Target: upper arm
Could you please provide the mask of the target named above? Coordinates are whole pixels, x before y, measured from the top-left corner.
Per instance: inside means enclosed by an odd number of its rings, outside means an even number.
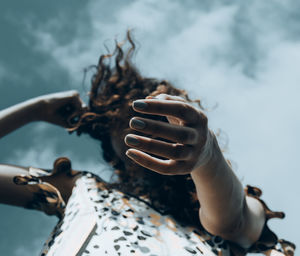
[[[13,180],[15,176],[24,175],[28,175],[28,169],[27,169],[23,167],[3,164],[0,164],[0,203],[2,203],[12,205],[25,207],[26,206],[33,200],[33,192],[29,191],[26,187],[27,186],[16,185]]]
[[[236,226],[233,227],[233,232],[225,235],[230,240],[237,243],[244,248],[248,248],[258,240],[260,236],[264,226],[266,219],[265,212],[261,202],[257,199],[246,195],[245,199],[245,203],[244,208],[240,216],[240,220],[238,221]]]

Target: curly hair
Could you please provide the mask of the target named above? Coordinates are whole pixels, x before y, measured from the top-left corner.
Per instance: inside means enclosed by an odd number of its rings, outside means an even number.
[[[89,95],[89,104],[85,113],[80,116],[79,120],[71,131],[76,131],[79,136],[82,132],[88,134],[93,138],[101,141],[104,159],[113,166],[118,176],[118,181],[108,185],[113,188],[118,188],[126,193],[143,198],[147,198],[153,207],[171,215],[183,225],[191,225],[197,227],[201,227],[199,219],[199,204],[196,193],[195,187],[190,175],[166,176],[144,169],[139,175],[133,170],[125,169],[125,164],[117,155],[112,145],[111,138],[112,129],[116,129],[121,128],[124,123],[128,124],[130,118],[137,114],[132,110],[131,105],[134,100],[157,95],[163,93],[172,95],[181,96],[189,102],[197,102],[201,108],[199,100],[190,100],[186,92],[174,87],[168,82],[164,80],[161,81],[153,78],[146,78],[142,77],[131,61],[134,52],[136,48],[128,30],[126,40],[122,43],[116,43],[115,51],[111,54],[101,55],[98,63],[95,67],[97,72],[92,76],[91,89]],[[165,117],[152,116],[151,118],[167,121]],[[123,50],[125,42],[129,42],[130,46],[126,51]],[[114,65],[111,64],[111,60],[114,60]]]

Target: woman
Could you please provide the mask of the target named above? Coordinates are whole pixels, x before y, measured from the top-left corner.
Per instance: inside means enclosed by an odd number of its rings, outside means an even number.
[[[71,91],[38,97],[14,106],[0,112],[0,133],[1,137],[30,122],[37,121],[44,121],[68,128],[69,132],[86,133],[95,139],[100,140],[104,159],[114,167],[119,180],[109,184],[91,173],[72,170],[70,161],[64,157],[55,160],[53,171],[4,165],[0,166],[0,202],[44,211],[48,214],[56,214],[60,220],[45,245],[41,255],[201,255],[244,255],[248,252],[263,252],[267,255],[293,255],[294,245],[282,240],[278,241],[277,236],[270,231],[266,223],[269,218],[277,217],[282,218],[284,213],[271,212],[259,198],[261,193],[259,189],[248,186],[244,191],[240,182],[234,174],[229,163],[224,158],[213,133],[208,129],[206,116],[200,109],[196,108],[183,90],[176,89],[166,81],[159,81],[155,79],[143,78],[130,62],[135,47],[128,33],[127,39],[131,43],[131,47],[125,54],[119,44],[113,55],[102,55],[93,77],[88,108],[84,106],[77,92]],[[111,59],[115,59],[115,68],[108,63]]]

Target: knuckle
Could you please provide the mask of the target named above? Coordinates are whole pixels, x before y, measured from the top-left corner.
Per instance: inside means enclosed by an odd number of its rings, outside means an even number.
[[[178,141],[181,143],[187,144],[191,142],[195,137],[194,133],[189,130],[184,129],[180,131],[178,135]]]
[[[178,144],[172,144],[172,149],[171,154],[173,159],[177,159],[180,158],[181,154]]]
[[[180,114],[184,116],[185,115],[191,110],[191,106],[187,103],[185,103],[185,102],[180,105],[183,107],[181,107],[179,111],[180,111]]]
[[[198,111],[190,104],[186,102],[183,102],[182,104],[182,108],[180,110],[180,114],[183,116],[188,116],[192,119],[197,119],[199,115]]]
[[[188,111],[188,113],[193,112],[195,112],[195,108],[190,104],[188,102],[184,102],[184,104],[183,104],[186,111]]]
[[[187,143],[191,144],[195,144],[198,140],[198,133],[195,129],[191,129],[188,133]]]
[[[187,156],[187,152],[185,151],[185,147],[183,145],[179,144],[173,144],[172,147],[172,156],[175,160],[178,159],[185,159]]]
[[[182,132],[181,130],[180,139],[182,143],[187,143],[189,139],[189,133],[187,131],[183,130]]]

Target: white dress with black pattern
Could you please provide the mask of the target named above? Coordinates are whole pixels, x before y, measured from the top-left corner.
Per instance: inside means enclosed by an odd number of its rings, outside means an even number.
[[[87,173],[76,181],[72,194],[66,207],[64,216],[59,222],[44,245],[41,255],[54,256],[74,256],[80,255],[84,256],[107,255],[115,256],[124,255],[157,256],[225,255],[230,255],[227,243],[220,238],[212,236],[202,231],[198,231],[189,227],[184,227],[176,223],[173,218],[168,215],[163,215],[149,205],[146,201],[129,196],[116,190],[101,190],[97,185],[94,175]]]

